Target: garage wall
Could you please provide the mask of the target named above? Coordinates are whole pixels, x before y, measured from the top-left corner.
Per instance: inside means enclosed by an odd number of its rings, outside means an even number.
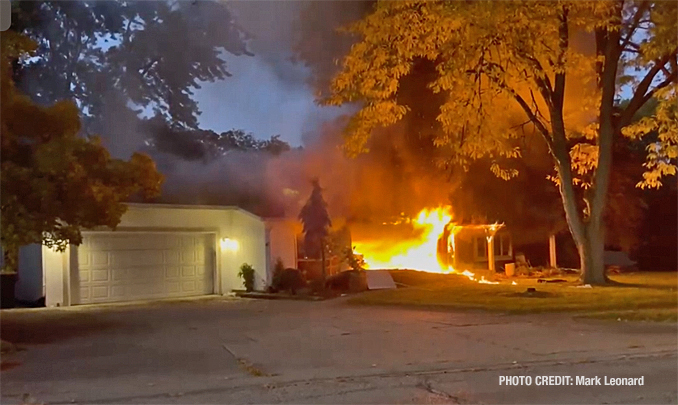
[[[217,253],[215,287],[217,294],[225,294],[234,289],[242,289],[242,283],[237,276],[241,263],[249,263],[257,270],[256,285],[260,289],[266,282],[266,264],[265,225],[261,218],[236,207],[186,206],[151,204],[129,204],[129,209],[123,216],[116,230],[123,231],[168,232],[174,231],[181,232],[201,231],[214,233],[216,237],[215,249]],[[70,283],[70,275],[74,270],[70,263],[70,252],[62,254],[43,248],[43,264],[46,277],[46,306],[71,305],[71,289],[75,288]],[[239,248],[235,251],[224,249],[219,241],[228,238],[238,241]],[[70,248],[77,255],[77,247]],[[69,269],[64,275],[64,266]],[[103,227],[100,231],[111,231]]]
[[[269,235],[270,263],[268,263],[271,273],[278,258],[282,259],[283,263],[286,268],[297,268],[297,235],[301,233],[302,227],[298,220],[286,219],[265,219],[266,225],[269,230]]]
[[[252,265],[256,271],[255,276],[255,289],[264,289],[267,283],[266,268],[266,252],[265,247],[266,231],[264,222],[258,217],[243,211],[232,213],[229,238],[239,241],[239,249],[234,252],[228,252],[223,256],[226,260],[226,266],[235,268],[235,272],[224,272],[225,285],[235,285],[237,289],[243,289],[242,280],[237,277],[240,266],[244,263]]]

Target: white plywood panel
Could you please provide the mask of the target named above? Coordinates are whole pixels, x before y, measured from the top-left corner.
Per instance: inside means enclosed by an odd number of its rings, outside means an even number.
[[[185,234],[159,233],[113,233],[106,233],[85,235],[82,243],[78,250],[78,267],[80,303],[115,302],[212,294],[214,290],[214,240],[212,235],[199,233]]]

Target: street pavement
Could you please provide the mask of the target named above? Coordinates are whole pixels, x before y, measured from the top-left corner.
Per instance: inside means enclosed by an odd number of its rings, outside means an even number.
[[[7,310],[0,313],[2,338],[16,344],[18,351],[2,356],[1,399],[2,404],[35,403],[187,403],[368,403],[373,404],[442,403],[561,403],[678,403],[678,331],[675,324],[579,320],[563,314],[515,316],[477,312],[432,311],[392,307],[361,307],[349,305],[342,299],[319,302],[210,298],[134,305],[88,306],[54,309]],[[550,386],[536,385],[537,376],[571,376],[574,384]],[[643,386],[604,386],[604,378],[643,377]],[[533,384],[508,386],[499,384],[500,376],[531,376]],[[575,376],[599,377],[602,385],[576,386]]]

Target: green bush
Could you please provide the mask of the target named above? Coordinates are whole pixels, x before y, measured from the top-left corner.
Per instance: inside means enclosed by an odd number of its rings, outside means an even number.
[[[240,268],[238,275],[243,280],[243,284],[247,292],[254,291],[254,283],[255,269],[250,265],[246,263],[243,263]]]
[[[282,260],[278,259],[275,264],[273,278],[269,291],[274,292],[287,291],[296,295],[296,291],[305,287],[306,283],[299,269],[285,268]]]
[[[272,279],[271,284],[269,288],[274,290],[278,290],[281,284],[281,281],[283,274],[285,268],[282,260],[279,256],[276,260],[273,271]]]

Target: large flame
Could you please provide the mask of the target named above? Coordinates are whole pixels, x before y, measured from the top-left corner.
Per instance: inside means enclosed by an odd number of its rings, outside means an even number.
[[[449,273],[455,270],[439,262],[438,255],[438,241],[446,226],[451,222],[452,216],[449,209],[441,207],[434,209],[423,209],[411,223],[413,230],[413,236],[408,239],[397,240],[385,247],[380,241],[354,241],[355,251],[363,256],[367,269],[407,269],[441,273]]]
[[[437,273],[454,273],[465,277],[472,281],[484,284],[500,284],[497,282],[488,280],[482,275],[479,279],[472,271],[455,269],[445,258],[446,254],[440,255],[441,248],[440,243],[449,244],[449,246],[442,246],[444,254],[448,252],[448,247],[454,252],[454,226],[450,209],[443,207],[432,209],[424,209],[411,221],[413,237],[399,239],[385,246],[381,241],[354,241],[354,252],[363,256],[367,269],[401,269],[416,270]],[[493,232],[500,225],[495,224],[490,227]]]

